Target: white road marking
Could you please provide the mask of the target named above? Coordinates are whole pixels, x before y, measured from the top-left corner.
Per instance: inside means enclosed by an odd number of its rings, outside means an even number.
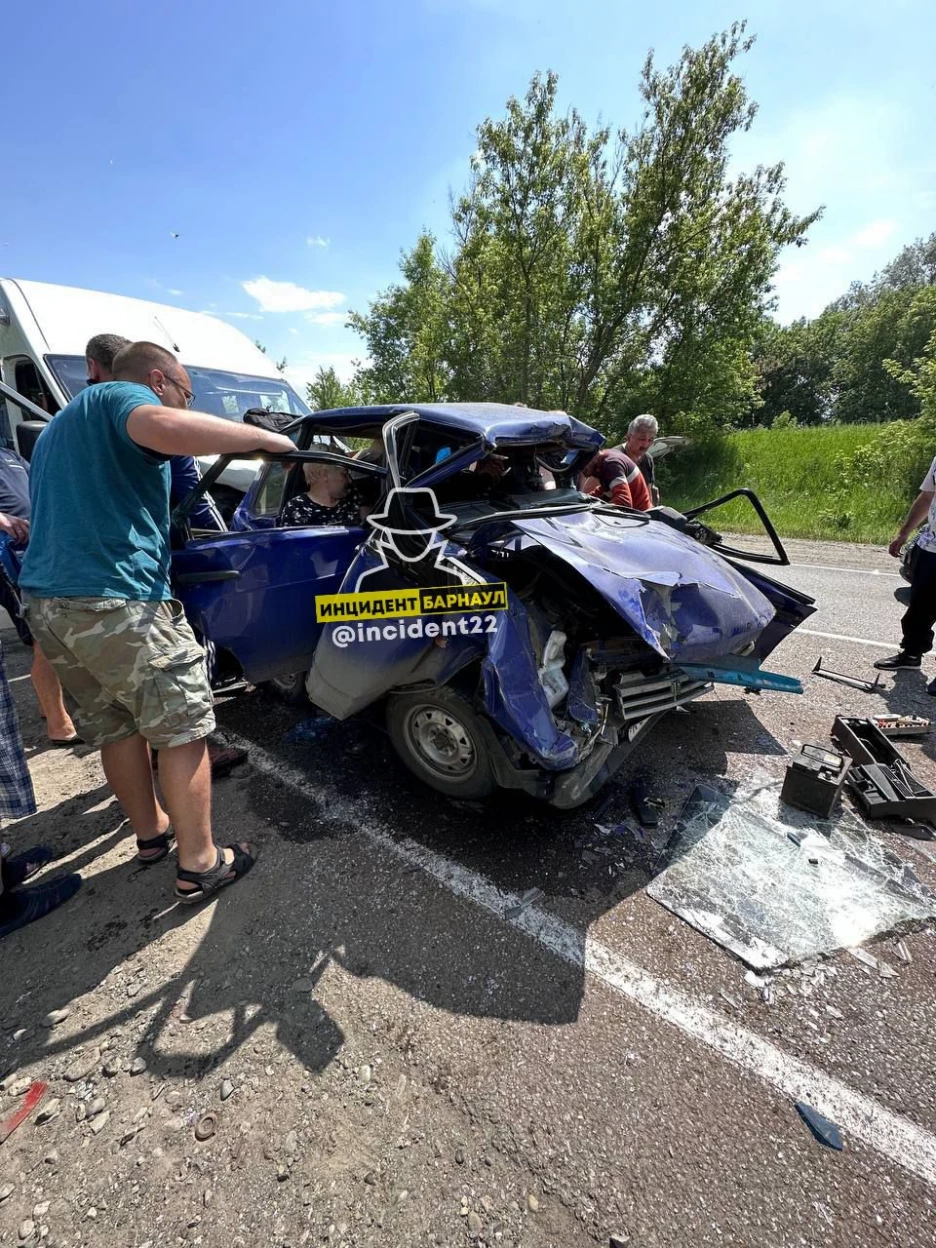
[[[795,562],[790,562],[787,566],[792,568],[813,569],[827,571],[857,574],[863,576],[871,575],[893,579],[902,579],[899,573],[888,572],[877,569],[868,569],[856,567],[847,567]]]
[[[425,872],[446,889],[486,910],[563,960],[590,973],[608,987],[760,1079],[791,1100],[804,1101],[837,1123],[848,1138],[856,1139],[929,1184],[936,1187],[936,1136],[808,1063],[786,1053],[762,1037],[739,1026],[634,963],[550,913],[530,906],[508,920],[504,910],[521,905],[519,895],[501,890],[483,876],[405,837],[397,839],[375,825],[365,802],[341,797],[237,734],[219,733],[228,743],[250,750],[250,761],[256,769],[317,803],[341,807],[339,818],[353,816],[354,828],[377,846]]]
[[[889,649],[895,651],[900,648],[897,642],[887,643],[853,636],[815,630],[799,627],[792,635],[805,635],[822,638],[842,641],[879,648]]]

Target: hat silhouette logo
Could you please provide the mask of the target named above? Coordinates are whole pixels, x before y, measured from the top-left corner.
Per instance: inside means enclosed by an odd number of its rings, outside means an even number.
[[[413,568],[422,563],[449,575],[461,583],[476,583],[483,578],[458,560],[445,555],[446,545],[443,533],[457,522],[457,516],[440,511],[434,491],[427,487],[393,487],[386,497],[383,509],[368,516],[366,521],[374,529],[372,545],[381,558],[380,566],[363,572],[358,579],[357,589],[366,578],[389,568],[388,554],[393,553],[399,561]]]

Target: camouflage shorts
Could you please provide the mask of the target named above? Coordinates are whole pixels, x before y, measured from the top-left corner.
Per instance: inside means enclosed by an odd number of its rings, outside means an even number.
[[[197,641],[178,601],[152,602],[88,598],[27,598],[24,604],[29,627],[55,671],[72,706],[81,735],[91,744],[102,745],[139,733],[155,748],[168,748],[204,738],[214,729],[213,698],[206,669],[205,652]]]

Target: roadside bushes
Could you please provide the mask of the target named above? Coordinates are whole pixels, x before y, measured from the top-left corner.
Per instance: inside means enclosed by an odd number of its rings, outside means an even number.
[[[883,543],[889,541],[916,492],[936,449],[936,429],[925,419],[881,425],[854,425],[758,429],[701,439],[661,461],[659,476],[664,502],[685,510],[742,486],[753,489],[761,499],[781,536]],[[712,514],[712,525],[736,532],[758,532],[759,522],[748,504],[739,500]]]

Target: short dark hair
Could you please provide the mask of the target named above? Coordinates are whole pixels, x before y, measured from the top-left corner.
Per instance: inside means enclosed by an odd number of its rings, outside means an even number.
[[[115,334],[103,333],[94,336],[89,340],[85,349],[85,358],[94,361],[106,370],[111,371],[115,356],[124,348],[130,345],[131,339]]]
[[[177,358],[169,351],[155,343],[144,341],[140,341],[124,346],[114,358],[112,369],[114,380],[134,381],[145,382],[152,370],[157,369],[165,373],[178,364]]]

